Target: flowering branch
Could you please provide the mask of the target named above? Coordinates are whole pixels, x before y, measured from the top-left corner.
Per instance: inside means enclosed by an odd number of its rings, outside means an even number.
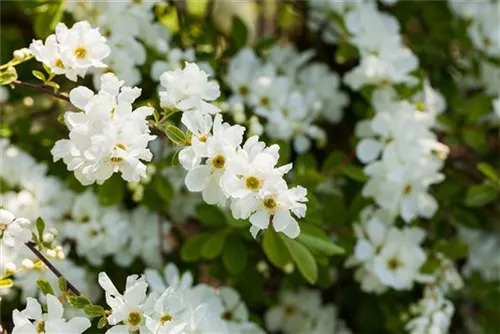
[[[50,95],[54,97],[65,101],[69,103],[70,101],[68,96],[58,93],[54,92],[49,89],[43,87],[43,86],[35,84],[25,82],[18,80],[16,80],[12,82],[12,84],[18,87],[26,87],[33,90],[46,94]]]
[[[36,244],[30,241],[25,243],[25,244],[43,263],[59,278],[64,276],[58,269],[54,267],[46,257],[36,248]],[[76,295],[79,296],[81,295],[81,292],[72,284],[65,278],[66,280],[68,289]]]

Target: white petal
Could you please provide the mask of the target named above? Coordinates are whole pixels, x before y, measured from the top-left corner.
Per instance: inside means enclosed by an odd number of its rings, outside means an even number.
[[[270,214],[266,211],[257,211],[252,216],[251,215],[249,221],[250,219],[251,224],[255,226],[260,229],[265,229],[267,228],[269,224]]]
[[[82,86],[80,86],[70,91],[69,97],[72,104],[76,106],[78,108],[83,110],[85,107],[90,101],[94,95],[94,94],[91,90],[86,87]]]
[[[48,319],[61,319],[63,315],[63,307],[59,300],[53,295],[48,294],[46,297],[47,299]]]
[[[367,163],[377,158],[379,155],[383,145],[379,142],[371,138],[366,138],[361,140],[358,144],[356,148],[356,154],[359,160],[364,163]]]
[[[194,192],[199,192],[203,190],[206,186],[209,180],[210,175],[211,171],[209,166],[198,166],[189,171],[186,176],[185,183],[189,191]]]

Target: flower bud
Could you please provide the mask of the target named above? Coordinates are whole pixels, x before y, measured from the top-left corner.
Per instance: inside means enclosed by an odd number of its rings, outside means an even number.
[[[286,264],[283,269],[285,273],[289,274],[293,273],[295,268],[293,264],[293,263],[290,262]]]
[[[47,231],[50,233],[55,237],[59,236],[58,235],[58,232],[56,228],[51,228]]]
[[[54,236],[53,234],[49,232],[45,232],[43,235],[43,241],[46,242],[50,243],[51,242],[54,240]]]
[[[28,269],[32,269],[34,268],[34,264],[32,260],[26,258],[26,259],[23,260],[22,263],[23,268]]]
[[[56,251],[52,249],[50,249],[46,251],[46,256],[50,258],[56,258]]]
[[[7,263],[6,263],[4,267],[7,273],[8,272],[15,272],[17,268],[15,264],[11,262]]]
[[[24,60],[25,56],[24,52],[21,50],[15,50],[13,53],[14,60],[15,59],[19,61]]]

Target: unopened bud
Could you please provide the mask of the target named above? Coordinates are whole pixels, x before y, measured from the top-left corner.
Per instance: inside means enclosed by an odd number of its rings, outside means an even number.
[[[283,267],[285,273],[289,274],[293,273],[295,268],[293,264],[293,263],[290,262],[288,263],[284,266],[284,269]]]
[[[24,259],[22,262],[22,266],[26,269],[32,269],[34,268],[34,264],[32,260],[28,259]]]
[[[58,232],[56,228],[51,228],[47,231],[50,233],[54,235],[54,237],[57,237],[58,236]]]
[[[57,252],[63,252],[63,250],[62,246],[59,245],[57,246],[53,249]]]
[[[46,251],[46,256],[50,258],[56,258],[56,254],[57,255],[55,250],[51,249],[50,249]]]
[[[32,55],[32,52],[27,48],[23,48],[19,50],[24,54],[24,57],[27,57]]]
[[[14,60],[15,59],[19,61],[24,60],[25,56],[25,53],[21,50],[15,50],[13,53]]]
[[[15,272],[17,268],[15,264],[11,262],[7,263],[6,263],[4,267],[7,272]]]
[[[43,234],[43,241],[46,242],[50,243],[51,242],[54,240],[54,235],[51,233],[47,232]]]
[[[257,271],[261,273],[263,273],[267,272],[269,268],[268,264],[264,261],[259,261],[257,264]]]
[[[56,258],[59,260],[63,260],[65,259],[65,255],[64,252],[60,251],[62,252],[57,252],[56,254]]]

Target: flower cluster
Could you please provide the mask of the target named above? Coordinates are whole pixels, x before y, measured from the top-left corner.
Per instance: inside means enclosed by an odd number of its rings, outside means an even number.
[[[0,173],[1,183],[7,187],[0,196],[1,206],[34,222],[39,216],[45,220],[48,232],[55,227],[59,233],[58,239],[75,241],[76,253],[94,265],[101,265],[105,257],[113,256],[116,264],[126,267],[139,257],[152,266],[161,264],[160,249],[160,241],[158,237],[158,216],[143,207],[139,207],[130,212],[119,206],[102,206],[96,195],[89,190],[79,194],[75,194],[56,178],[47,175],[46,166],[39,163],[30,156],[3,139],[0,146],[2,166]],[[25,252],[23,248],[10,248],[4,249],[2,265],[9,263],[20,265],[25,258],[33,259],[33,255]],[[36,291],[36,280],[31,275],[31,280],[26,280],[26,284],[31,284],[33,288],[32,292]],[[170,249],[168,242],[164,240],[165,252]],[[166,231],[170,224],[163,222]],[[47,241],[55,237],[47,235]],[[81,286],[87,285],[85,278]],[[45,271],[46,267],[36,268]],[[68,260],[60,263],[65,265],[66,261],[72,265]],[[16,279],[16,283],[25,284]]]
[[[18,247],[23,243],[27,242],[31,240],[31,233],[29,229],[30,221],[25,218],[17,218],[10,212],[4,209],[0,209],[0,246]]]
[[[302,53],[297,52],[293,46],[289,45],[285,47],[277,46],[272,48],[264,59],[260,59],[252,49],[243,49],[236,54],[229,64],[224,80],[231,90],[232,94],[229,98],[229,104],[235,119],[238,123],[247,122],[243,107],[248,106],[256,116],[266,120],[265,131],[270,138],[288,141],[293,140],[294,149],[299,153],[303,153],[310,149],[312,139],[317,140],[320,145],[326,141],[326,133],[319,127],[312,123],[322,116],[333,123],[339,122],[342,117],[342,109],[348,102],[347,95],[339,90],[340,82],[339,77],[324,64],[308,62],[314,54],[310,50]],[[250,127],[259,135],[262,129],[255,124],[258,120],[253,116],[249,121]]]
[[[234,289],[227,287],[216,289],[204,284],[193,285],[193,278],[190,273],[184,273],[181,277],[176,266],[169,263],[164,270],[164,279],[157,271],[150,269],[146,270],[146,277],[134,275],[128,277],[124,294],[120,293],[105,273],[99,273],[99,283],[105,291],[107,304],[112,308],[108,321],[112,328],[112,333],[129,333],[129,331],[138,331],[142,333],[256,333],[263,333],[259,327],[250,321],[247,307]]]
[[[482,278],[488,281],[500,281],[500,258],[497,256],[491,256],[491,254],[500,254],[500,238],[496,235],[487,232],[463,228],[459,230],[461,239],[467,243],[469,247],[469,253],[466,264],[463,269],[463,275],[470,276],[473,272],[477,272],[481,274]]]
[[[104,68],[103,59],[109,56],[111,51],[109,46],[106,43],[106,38],[101,35],[98,28],[92,28],[86,20],[75,23],[69,30],[64,23],[57,23],[55,34],[48,36],[44,43],[40,40],[35,40],[30,44],[29,49],[38,61],[49,67],[53,74],[64,74],[69,80],[76,81],[78,76],[83,77],[90,68]]]
[[[500,8],[500,3],[494,1],[472,2],[462,2],[454,0],[449,0],[448,3],[451,10],[460,17],[468,20],[469,24],[467,30],[468,35],[474,47],[486,56],[480,58],[480,70],[481,82],[487,94],[491,95],[496,98],[493,101],[494,120],[500,119],[500,67],[497,62],[491,60],[500,58],[500,37],[498,33],[500,29],[500,22],[498,19]]]
[[[352,333],[346,327],[343,321],[338,318],[336,307],[332,304],[322,305],[321,294],[318,290],[303,289],[297,292],[286,290],[280,292],[279,299],[279,304],[270,308],[265,314],[265,322],[268,329],[272,332],[279,331],[286,334],[310,333],[319,334],[325,333],[346,334]]]
[[[70,171],[74,171],[76,177],[84,186],[95,182],[101,184],[117,172],[121,172],[122,177],[128,182],[138,182],[140,178],[146,176],[146,165],[141,161],[150,161],[153,157],[147,146],[148,142],[157,137],[151,135],[146,117],[153,113],[153,107],[140,107],[133,111],[132,104],[140,95],[142,89],[123,86],[124,82],[120,80],[112,73],[108,73],[101,76],[101,86],[99,91],[96,95],[89,89],[83,86],[77,87],[70,92],[70,102],[83,112],[66,112],[64,117],[66,125],[70,131],[69,138],[57,141],[51,152],[55,161],[62,159]]]
[[[405,327],[405,330],[412,334],[439,333],[447,333],[449,328],[454,311],[454,306],[450,301],[446,299],[438,288],[431,286],[427,286],[424,291],[424,296],[411,310],[415,317],[410,320]]]
[[[393,225],[394,221],[390,213],[385,210],[368,207],[361,212],[359,224],[354,225],[355,232],[357,239],[353,254],[348,258],[345,264],[348,267],[356,266],[355,279],[360,282],[362,290],[379,294],[384,292],[389,288],[397,290],[410,290],[416,281],[423,279],[419,268],[425,263],[427,256],[421,246],[425,234],[422,229],[415,227],[407,227],[400,229]]]
[[[237,219],[249,219],[252,224],[251,232],[254,236],[261,230],[269,227],[270,221],[276,231],[281,232],[292,238],[297,237],[301,231],[292,213],[299,218],[305,215],[306,189],[300,186],[289,189],[283,176],[292,168],[291,164],[276,168],[279,157],[279,145],[267,147],[254,136],[250,138],[243,144],[244,126],[224,124],[220,113],[212,117],[211,113],[219,110],[209,103],[219,95],[218,85],[207,80],[207,75],[194,64],[187,64],[185,69],[166,73],[161,76],[166,90],[160,92],[161,102],[168,101],[169,108],[176,108],[184,111],[181,121],[190,132],[189,145],[179,152],[179,161],[188,172],[186,176],[185,183],[189,191],[201,193],[206,203],[224,205],[229,201],[233,216]],[[182,83],[175,86],[174,82]]]
[[[111,49],[111,56],[105,61],[108,66],[107,71],[112,71],[128,85],[137,85],[141,80],[141,72],[138,67],[144,64],[146,60],[146,45],[161,54],[166,54],[169,50],[170,31],[156,20],[152,8],[161,1],[131,1],[109,2],[70,1],[65,8],[78,20],[85,19],[100,27],[108,39],[108,44]],[[102,71],[96,71],[94,77],[94,84],[98,88]]]
[[[445,109],[446,103],[439,93],[434,91],[427,80],[421,83],[422,87],[412,98],[401,99],[391,85],[404,84],[414,88],[419,82],[411,73],[418,68],[418,59],[404,44],[400,34],[400,26],[395,18],[378,10],[375,2],[341,2],[331,10],[338,10],[336,16],[341,18],[344,24],[340,25],[337,19],[331,22],[339,29],[345,29],[342,40],[358,48],[361,63],[344,76],[345,83],[356,91],[367,86],[376,86],[370,101],[375,111],[375,116],[370,120],[360,121],[356,130],[358,136],[362,138],[356,149],[357,156],[362,163],[368,163],[364,171],[370,178],[363,190],[364,197],[373,197],[378,205],[395,215],[399,215],[407,222],[419,217],[430,218],[435,214],[438,206],[435,199],[428,192],[429,186],[442,181],[445,177],[439,172],[448,153],[448,148],[439,142],[432,130],[436,125],[436,115]]]
[[[47,296],[47,311],[43,312],[42,307],[36,299],[28,297],[26,308],[22,311],[14,310],[12,316],[14,325],[13,334],[44,333],[51,334],[64,333],[79,334],[85,332],[91,325],[90,320],[85,317],[75,317],[68,321],[63,316],[64,311],[63,306],[56,296],[49,294]]]

